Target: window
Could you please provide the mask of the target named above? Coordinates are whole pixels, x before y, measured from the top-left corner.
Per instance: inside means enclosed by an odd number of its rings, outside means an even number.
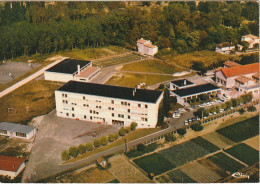
[[[124,102],[121,102],[121,105],[124,105]]]
[[[83,100],[85,100],[85,96],[83,96]]]
[[[86,104],[83,104],[83,106],[86,106]]]
[[[122,118],[124,118],[124,115],[121,115]]]
[[[128,116],[128,119],[130,119],[130,116]]]
[[[84,119],[86,119],[86,115],[84,115]]]
[[[95,107],[98,108],[98,106]]]
[[[101,106],[99,106],[99,109],[101,109]]]
[[[7,134],[7,130],[0,130],[0,134]]]
[[[66,116],[69,116],[69,113],[66,113]]]
[[[128,109],[128,113],[130,113],[130,109]]]
[[[127,102],[123,102],[125,103],[123,104],[127,106]]]
[[[72,117],[75,117],[74,113],[73,115],[72,113]]]
[[[130,106],[130,103],[128,103],[128,106]]]
[[[92,110],[90,110],[90,113],[92,113]]]
[[[114,117],[114,113],[112,113],[112,117]]]
[[[118,114],[118,117],[121,117],[121,114]]]
[[[111,100],[111,104],[114,104],[114,100]]]
[[[91,121],[92,120],[92,116],[90,116]]]
[[[26,134],[24,133],[16,132],[16,136],[22,137],[26,137]]]
[[[138,104],[138,107],[141,107],[141,104]]]
[[[145,117],[145,121],[148,121],[147,117],[146,119]]]
[[[114,110],[114,108],[111,109]]]
[[[72,107],[72,111],[74,111],[74,107]]]
[[[149,105],[145,104],[145,108],[148,108],[148,106]]]

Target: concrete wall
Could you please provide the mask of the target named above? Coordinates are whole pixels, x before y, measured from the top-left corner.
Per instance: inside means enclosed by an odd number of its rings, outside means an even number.
[[[47,80],[54,81],[65,82],[69,82],[67,81],[73,80],[73,74],[67,74],[61,73],[51,72],[45,71],[44,74],[44,79]]]

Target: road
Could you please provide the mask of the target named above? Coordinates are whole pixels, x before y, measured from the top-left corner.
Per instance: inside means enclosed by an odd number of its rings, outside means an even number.
[[[44,73],[44,71],[55,65],[65,59],[66,57],[61,58],[63,59],[57,60],[54,62],[50,64],[38,71],[26,78],[20,81],[6,89],[1,92],[0,93],[0,98],[15,90],[16,89],[32,80],[38,77]]]

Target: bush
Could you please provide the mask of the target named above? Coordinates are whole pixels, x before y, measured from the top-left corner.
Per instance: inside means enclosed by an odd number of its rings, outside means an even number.
[[[63,151],[62,154],[62,160],[65,161],[69,160],[70,156],[69,152],[67,151]]]
[[[114,137],[116,141],[119,137],[119,134],[117,133],[115,133]]]
[[[114,135],[110,134],[108,136],[108,140],[109,142],[113,142],[115,139]]]
[[[176,140],[176,137],[172,134],[170,133],[165,135],[165,140],[168,142],[172,142]]]
[[[124,136],[126,133],[126,131],[123,127],[119,129],[119,134],[120,136]]]
[[[138,144],[137,146],[137,150],[141,151],[145,151],[145,145],[143,144]]]
[[[160,84],[158,88],[159,89],[163,89],[164,88],[164,84]]]
[[[103,136],[100,138],[100,144],[103,146],[107,145],[108,141],[107,137]]]
[[[239,115],[241,115],[245,113],[245,110],[242,108],[237,111],[241,114]]]
[[[137,125],[137,123],[136,122],[132,122],[130,125],[131,131],[134,131],[136,129]]]
[[[219,113],[220,111],[220,107],[221,109],[220,105],[217,105],[216,108],[216,112]]]
[[[77,147],[71,147],[69,150],[69,155],[75,158],[78,156],[79,151]]]
[[[126,127],[125,129],[126,133],[128,133],[132,130],[131,129],[130,127]]]
[[[94,146],[96,147],[100,147],[101,143],[100,140],[96,139],[95,139],[93,143]]]
[[[85,146],[87,151],[92,151],[93,149],[93,144],[91,143],[87,143],[86,146]]]
[[[181,136],[184,136],[186,133],[186,128],[179,128],[181,129],[177,129],[177,133]]]
[[[78,147],[79,152],[80,154],[84,154],[86,151],[86,147],[83,145],[81,143]]]
[[[199,123],[196,123],[191,125],[191,129],[195,131],[199,131],[203,130],[203,126]]]
[[[256,107],[252,106],[248,106],[247,110],[248,112],[252,112],[256,111]]]

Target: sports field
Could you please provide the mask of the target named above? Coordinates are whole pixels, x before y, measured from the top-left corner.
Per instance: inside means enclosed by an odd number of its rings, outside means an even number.
[[[259,116],[256,116],[251,118],[237,123],[223,128],[218,130],[217,131],[217,132],[235,142],[239,142],[250,138],[255,136],[259,134]]]

